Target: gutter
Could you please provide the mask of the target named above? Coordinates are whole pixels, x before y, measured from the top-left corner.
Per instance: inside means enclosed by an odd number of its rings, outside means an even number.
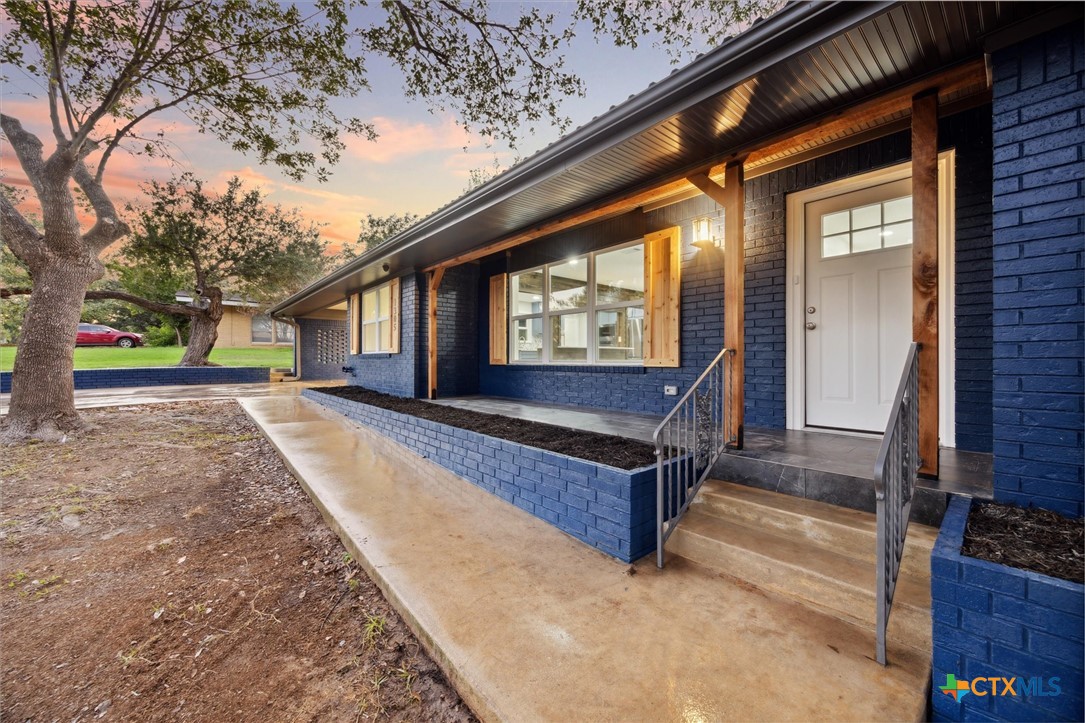
[[[581,161],[642,132],[681,111],[742,82],[786,58],[837,35],[898,4],[884,1],[878,2],[791,2],[775,15],[724,41],[721,45],[534,154],[496,178],[448,204],[399,234],[272,307],[269,312],[274,317],[283,309],[402,250],[423,241],[468,216],[506,199],[553,175],[560,174]]]

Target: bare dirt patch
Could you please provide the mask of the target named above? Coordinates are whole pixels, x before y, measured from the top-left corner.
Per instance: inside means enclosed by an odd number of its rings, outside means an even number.
[[[86,412],[95,428],[70,442],[3,449],[0,464],[3,498],[0,510],[0,614],[2,618],[2,717],[11,720],[350,720],[469,721],[474,717],[376,587],[354,563],[272,449],[233,401],[166,404]]]
[[[315,391],[405,414],[521,444],[623,469],[631,470],[656,464],[655,450],[653,445],[634,439],[564,427],[500,415],[430,403],[423,400],[399,397],[370,390],[359,386],[348,385],[344,386],[316,388]]]

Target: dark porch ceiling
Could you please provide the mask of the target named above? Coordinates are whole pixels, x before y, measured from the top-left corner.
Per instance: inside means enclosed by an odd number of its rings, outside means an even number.
[[[929,2],[873,3],[794,3],[592,121],[479,188],[428,216],[415,226],[273,308],[276,315],[299,316],[341,301],[348,294],[379,279],[427,266],[627,190],[655,185],[707,168],[728,153],[771,137],[970,59],[982,56],[991,37],[1052,11],[1054,4],[1002,2]],[[900,118],[865,119],[855,131],[867,131]],[[800,152],[840,138],[811,139]],[[778,162],[786,153],[766,160]]]

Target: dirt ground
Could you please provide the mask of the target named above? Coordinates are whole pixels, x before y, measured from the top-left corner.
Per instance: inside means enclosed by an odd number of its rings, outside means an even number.
[[[313,390],[397,412],[437,422],[537,448],[559,453],[628,470],[654,465],[656,461],[654,446],[637,440],[493,414],[435,404],[422,400],[393,396],[357,386],[322,387]]]
[[[84,413],[95,428],[66,443],[0,449],[0,479],[4,484],[0,514],[0,600],[2,659],[0,712],[6,721],[172,720],[351,720],[468,721],[474,717],[376,587],[355,565],[276,454],[234,402],[165,403]]]

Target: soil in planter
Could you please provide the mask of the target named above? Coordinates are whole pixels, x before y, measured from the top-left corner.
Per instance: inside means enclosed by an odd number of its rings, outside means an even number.
[[[1085,542],[1085,526],[1082,518],[1070,519],[1051,511],[1034,508],[1029,509],[994,503],[980,504],[974,503],[969,514],[962,549],[964,555],[1079,583],[1085,582],[1085,558],[1082,553]]]
[[[627,470],[635,469],[656,464],[654,446],[641,441],[614,436],[431,403],[423,400],[397,397],[356,386],[314,388],[313,390],[396,412],[436,422],[513,442]]]

